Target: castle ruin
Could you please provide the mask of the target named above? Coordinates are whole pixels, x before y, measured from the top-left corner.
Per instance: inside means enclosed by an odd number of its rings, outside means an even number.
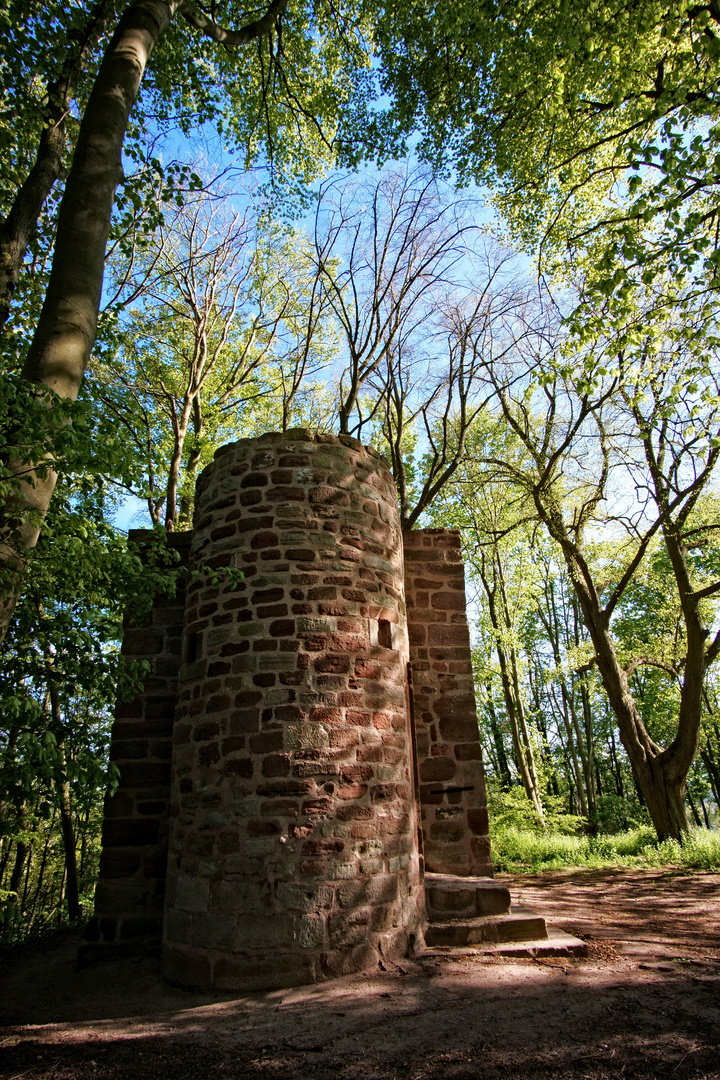
[[[169,538],[187,572],[174,598],[158,598],[143,626],[127,621],[122,652],[150,664],[140,695],[117,708],[110,753],[120,772],[119,788],[106,802],[101,863],[93,917],[80,953],[85,962],[116,950],[161,952],[163,972],[169,980],[189,987],[250,990],[287,986],[362,970],[432,944],[545,937],[544,920],[510,913],[508,890],[493,883],[483,771],[476,715],[459,533],[434,528],[401,533],[394,482],[382,456],[353,439],[297,430],[241,440],[220,449],[198,480],[194,529]],[[142,545],[142,530],[130,535]]]

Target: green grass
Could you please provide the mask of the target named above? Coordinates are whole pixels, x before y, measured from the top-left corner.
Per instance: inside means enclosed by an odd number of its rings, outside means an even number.
[[[652,828],[643,826],[622,833],[596,836],[570,835],[555,831],[539,831],[503,826],[491,830],[492,856],[496,869],[517,873],[535,873],[545,870],[579,867],[601,868],[611,866],[654,867],[675,866],[690,869],[720,870],[720,830],[694,829],[681,846],[673,839],[659,843]]]

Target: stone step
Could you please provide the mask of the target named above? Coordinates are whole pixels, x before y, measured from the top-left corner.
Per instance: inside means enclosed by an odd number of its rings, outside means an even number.
[[[580,958],[588,956],[588,947],[585,942],[551,925],[547,925],[547,938],[495,943],[482,943],[472,946],[441,946],[427,947],[422,954],[426,958],[439,957],[452,958],[458,960],[464,957],[469,959],[478,955],[538,959],[545,957],[557,957]]]
[[[447,874],[425,873],[426,912],[430,923],[438,922],[445,923],[456,920],[467,920],[483,916],[506,915],[510,910],[511,901],[508,888],[490,878],[480,877],[461,877]]]
[[[428,947],[447,946],[464,946],[546,940],[548,935],[545,919],[524,907],[512,905],[509,913],[449,920],[442,922],[436,921],[430,922],[425,931],[425,942]]]

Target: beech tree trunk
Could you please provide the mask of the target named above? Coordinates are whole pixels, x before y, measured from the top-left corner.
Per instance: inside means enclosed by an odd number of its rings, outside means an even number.
[[[504,789],[509,790],[512,786],[512,778],[509,767],[497,716],[495,711],[491,684],[485,683],[487,715],[496,756],[498,769]]]
[[[61,826],[65,856],[65,865],[67,885],[67,901],[68,915],[71,921],[77,920],[81,914],[79,895],[76,849],[70,802],[70,791],[64,764],[64,749],[63,752],[63,773],[59,789]]]
[[[102,289],[105,253],[116,189],[122,177],[121,156],[129,115],[136,98],[149,56],[177,10],[181,0],[138,0],[124,12],[103,59],[85,111],[58,216],[57,237],[47,293],[22,372],[27,381],[50,388],[62,398],[76,400],[95,339]],[[0,598],[0,642],[5,635],[21,586],[27,551],[36,545],[40,520],[47,511],[57,478],[51,469],[43,478],[29,470],[23,477],[21,502],[25,504],[20,522],[0,536],[0,558],[11,571],[4,596]]]
[[[61,825],[65,858],[65,877],[67,884],[67,904],[69,918],[73,921],[77,920],[81,913],[79,897],[76,848],[73,825],[65,746],[63,739],[58,739],[59,766],[57,770],[55,786],[58,793]],[[47,680],[53,721],[57,731],[62,730],[62,718],[58,690],[51,658],[48,658]]]
[[[180,419],[173,413],[174,443],[169,467],[166,494],[165,519],[166,528],[170,531],[174,529],[177,512],[177,503],[180,468],[185,440],[188,430],[191,404],[186,400]]]
[[[689,828],[684,800],[687,775],[695,755],[699,730],[699,717],[694,739],[686,718],[681,741],[676,738],[666,750],[657,745],[647,732],[629,688],[628,678],[617,657],[607,628],[597,625],[596,611],[590,610],[589,598],[580,595],[579,599],[588,619],[590,634],[596,653],[598,670],[612,709],[617,719],[621,740],[630,760],[636,782],[644,799],[651,819],[660,839],[674,838],[680,841]],[[683,721],[682,701],[679,729]]]
[[[495,635],[495,648],[499,664],[506,710],[510,727],[517,769],[527,797],[537,814],[540,821],[544,822],[544,813],[539,789],[532,745],[525,720],[522,702],[519,696],[519,684],[516,659],[512,646],[507,651],[502,642],[503,632],[511,629],[505,619],[505,626],[501,627],[497,601],[498,581],[497,567],[493,556],[492,563],[493,582],[490,581],[483,558],[478,570],[486,594],[490,619]]]
[[[28,852],[28,847],[23,840],[16,841],[16,853],[12,871],[10,876],[9,887],[10,892],[17,894],[19,903],[19,894],[22,877]]]
[[[27,249],[47,199],[62,171],[66,140],[65,122],[86,56],[102,34],[110,5],[106,0],[99,0],[87,14],[84,25],[76,30],[74,47],[70,47],[60,70],[48,86],[45,121],[40,137],[34,163],[17,191],[7,216],[0,226],[0,326],[4,325],[9,315],[11,300]]]

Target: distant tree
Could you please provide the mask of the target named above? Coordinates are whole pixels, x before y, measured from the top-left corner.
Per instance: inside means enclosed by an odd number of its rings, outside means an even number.
[[[314,295],[309,252],[301,238],[267,219],[260,207],[216,184],[210,191],[192,194],[152,233],[145,254],[133,259],[133,273],[122,275],[117,298],[127,293],[135,306],[120,320],[116,352],[93,365],[93,389],[125,428],[143,478],[131,490],[146,499],[151,520],[170,529],[190,527],[196,474],[222,443],[260,428],[286,425],[303,394],[303,382],[317,374],[330,355],[322,327],[323,309]]]
[[[337,395],[340,432],[358,435],[370,419],[363,415],[362,393],[391,354],[416,339],[421,326],[427,335],[442,290],[458,282],[457,266],[468,252],[466,235],[472,227],[464,207],[442,188],[430,172],[406,166],[386,171],[377,182],[349,177],[333,178],[323,186],[317,200],[312,252],[318,281],[340,330],[342,347]]]
[[[500,360],[525,331],[522,314],[527,302],[527,287],[517,281],[518,269],[512,254],[477,226],[475,217],[480,207],[474,199],[460,198],[426,169],[406,165],[383,171],[379,180],[334,177],[318,195],[312,251],[318,291],[336,326],[338,347],[334,370],[338,430],[375,441],[390,460],[398,491],[403,528],[413,528],[452,476],[465,456],[465,438],[486,403],[481,358]]]

